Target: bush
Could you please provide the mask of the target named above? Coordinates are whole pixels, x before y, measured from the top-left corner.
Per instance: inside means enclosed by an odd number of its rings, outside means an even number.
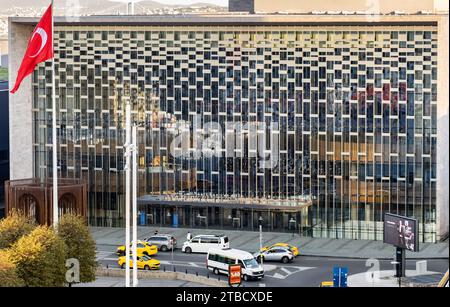
[[[11,260],[10,251],[5,249],[6,250],[0,250],[0,287],[20,287],[24,285],[23,280],[19,277],[16,266]]]
[[[24,280],[25,286],[36,287],[57,287],[64,286],[66,269],[65,265],[67,252],[67,248],[63,240],[56,234],[54,230],[46,226],[38,226],[33,231],[19,239],[12,247],[11,251],[14,256],[13,261],[16,264],[19,277]]]
[[[83,218],[79,216],[71,214],[67,214],[61,217],[58,227],[58,235],[66,244],[68,251],[68,258],[74,258],[78,260],[80,265],[80,282],[90,282],[95,280],[95,275],[97,266],[96,257],[96,244]]]
[[[21,212],[14,209],[9,215],[9,216],[1,220],[0,221],[0,249],[9,248],[23,236],[28,234],[36,227],[35,223]]]

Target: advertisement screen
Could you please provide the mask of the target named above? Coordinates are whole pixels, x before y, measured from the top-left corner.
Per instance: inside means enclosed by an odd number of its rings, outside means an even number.
[[[418,237],[418,224],[417,220],[397,215],[386,213],[384,217],[384,243],[390,244],[400,248],[415,252],[419,250]]]

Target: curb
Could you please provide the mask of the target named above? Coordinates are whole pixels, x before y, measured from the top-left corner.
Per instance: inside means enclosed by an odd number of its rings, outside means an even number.
[[[392,260],[394,256],[394,252],[391,258],[385,255],[376,257],[377,256],[351,255],[335,255],[323,254],[309,253],[301,252],[298,257],[303,257],[301,256],[308,257],[320,258],[341,259],[371,259],[388,260]],[[418,256],[408,257],[408,254],[406,257],[407,260],[445,260],[449,259],[449,256],[432,256],[434,255],[426,256]],[[99,245],[115,247],[119,244],[99,244]],[[181,251],[181,248],[175,248],[175,251]]]
[[[383,256],[378,257],[376,256],[362,256],[354,255],[350,256],[346,255],[330,255],[312,254],[302,253],[297,257],[309,257],[320,258],[341,259],[358,259],[362,260],[369,259],[390,260],[394,259],[394,253],[391,257]],[[449,258],[450,257],[440,256],[430,256],[428,257],[406,257],[406,260],[448,260]]]
[[[188,274],[177,272],[148,271],[138,271],[138,277],[142,279],[158,279],[175,280],[179,280],[196,283],[208,286],[217,287],[228,287],[228,283],[225,281],[221,281],[214,279],[209,278],[202,276],[197,276],[192,274]],[[125,271],[121,269],[112,269],[98,268],[95,276],[104,277],[125,277]]]

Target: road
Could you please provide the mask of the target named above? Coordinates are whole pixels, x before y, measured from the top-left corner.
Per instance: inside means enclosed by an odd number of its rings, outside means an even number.
[[[335,266],[347,267],[350,275],[367,272],[370,267],[366,267],[366,259],[360,259],[338,258],[314,257],[308,257],[299,255],[293,262],[286,264],[272,262],[263,264],[266,272],[264,280],[246,282],[243,286],[254,287],[314,287],[319,286],[322,281],[332,281],[332,271]],[[212,278],[219,278],[206,270],[205,263],[205,254],[183,254],[180,249],[176,249],[173,254],[173,264],[171,252],[159,252],[154,258],[161,262],[161,270],[173,271],[174,269],[179,272],[187,272],[191,274],[198,274],[204,276],[208,274]],[[104,245],[97,245],[97,258],[101,265],[110,268],[118,268],[117,261],[117,257],[115,253],[116,246]],[[447,271],[449,262],[446,260],[428,260],[427,265],[428,271],[443,273]],[[380,261],[380,270],[392,270],[393,266],[388,259]],[[407,270],[415,270],[417,261],[413,260],[407,260]],[[228,277],[220,275],[221,280]]]

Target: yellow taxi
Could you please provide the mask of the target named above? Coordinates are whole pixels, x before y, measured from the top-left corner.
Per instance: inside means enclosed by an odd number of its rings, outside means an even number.
[[[142,255],[137,256],[137,267],[138,269],[149,270],[159,270],[160,266],[160,262],[157,260],[150,257],[146,255],[140,254]],[[125,256],[121,256],[118,260],[118,265],[123,269],[125,269],[126,265],[126,261]],[[133,268],[133,258],[134,257],[130,256],[130,268]]]
[[[285,243],[276,243],[270,246],[266,246],[261,249],[261,252],[263,252],[274,247],[284,247],[289,249],[292,253],[294,257],[297,257],[299,255],[299,251],[298,247]]]
[[[138,241],[137,244],[137,255],[143,255],[152,256],[157,254],[158,253],[158,249],[156,245],[151,245],[146,242],[142,241]],[[125,245],[123,245],[117,248],[116,254],[119,256],[124,256],[126,251],[125,250]],[[131,252],[132,245],[130,245],[130,250]]]

